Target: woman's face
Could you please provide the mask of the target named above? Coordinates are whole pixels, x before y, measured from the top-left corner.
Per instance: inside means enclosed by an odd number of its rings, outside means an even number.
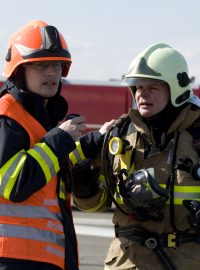
[[[151,117],[155,115],[164,109],[168,103],[170,99],[170,90],[168,85],[163,81],[152,79],[140,78],[136,80],[136,86],[135,99],[138,111],[143,117],[147,118]]]
[[[61,76],[62,74],[62,64],[61,62],[51,61],[44,61],[42,62],[35,62],[24,64],[25,74],[26,83],[28,92],[29,91],[35,93],[46,98],[52,97],[57,93]]]

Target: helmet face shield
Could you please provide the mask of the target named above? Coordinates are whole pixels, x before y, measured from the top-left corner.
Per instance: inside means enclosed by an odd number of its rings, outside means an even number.
[[[124,83],[126,86],[133,87],[137,87],[142,82],[145,80],[146,81],[150,80],[151,84],[160,85],[160,84],[164,85],[162,84],[168,84],[164,81],[160,80],[152,79],[145,77],[146,78],[140,77],[138,78],[126,78],[124,79]]]
[[[125,77],[123,80],[123,85],[130,87],[131,86],[136,86],[136,82],[137,78]]]
[[[8,51],[6,59],[6,63],[4,69],[4,75],[9,78],[13,73],[19,65],[30,62],[51,61],[59,61],[64,63],[62,71],[62,75],[63,77],[67,76],[71,63],[71,56],[68,49],[67,45],[63,37],[59,31],[53,26],[48,25],[44,22],[40,21],[33,21],[11,36],[8,47]]]
[[[158,43],[150,46],[134,58],[129,68],[128,72],[124,78],[124,83],[130,86],[135,86],[135,79],[140,78],[146,78],[164,81],[170,86],[171,103],[176,107],[180,106],[186,102],[191,98],[192,94],[192,89],[189,78],[188,73],[188,69],[187,64],[183,56],[176,50],[165,44]]]

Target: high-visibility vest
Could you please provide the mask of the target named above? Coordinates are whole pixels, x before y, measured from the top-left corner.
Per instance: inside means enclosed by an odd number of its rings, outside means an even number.
[[[57,190],[57,177],[53,177],[43,188],[32,195],[26,201],[19,203],[14,203],[0,196],[0,257],[4,257],[37,261],[51,263],[64,269],[65,245],[65,237],[62,222],[62,216],[58,201]],[[25,128],[30,138],[30,148],[41,139],[46,132],[39,122],[35,119],[24,109],[22,105],[11,96],[7,94],[0,99],[0,115],[5,115],[15,120]]]

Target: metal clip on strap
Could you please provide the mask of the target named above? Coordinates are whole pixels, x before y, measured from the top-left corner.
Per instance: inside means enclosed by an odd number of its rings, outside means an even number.
[[[165,268],[167,270],[176,270],[175,266],[173,264],[167,254],[163,249],[158,243],[157,239],[154,237],[150,237],[146,239],[144,243],[147,248],[150,249],[155,252],[158,258],[162,264]]]

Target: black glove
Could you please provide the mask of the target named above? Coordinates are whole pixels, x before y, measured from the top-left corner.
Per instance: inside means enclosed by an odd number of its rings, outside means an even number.
[[[77,163],[72,167],[73,185],[73,192],[76,197],[83,198],[88,198],[94,196],[98,193],[99,189],[99,183],[100,167],[95,168],[91,168],[91,162],[90,158],[85,160]]]

